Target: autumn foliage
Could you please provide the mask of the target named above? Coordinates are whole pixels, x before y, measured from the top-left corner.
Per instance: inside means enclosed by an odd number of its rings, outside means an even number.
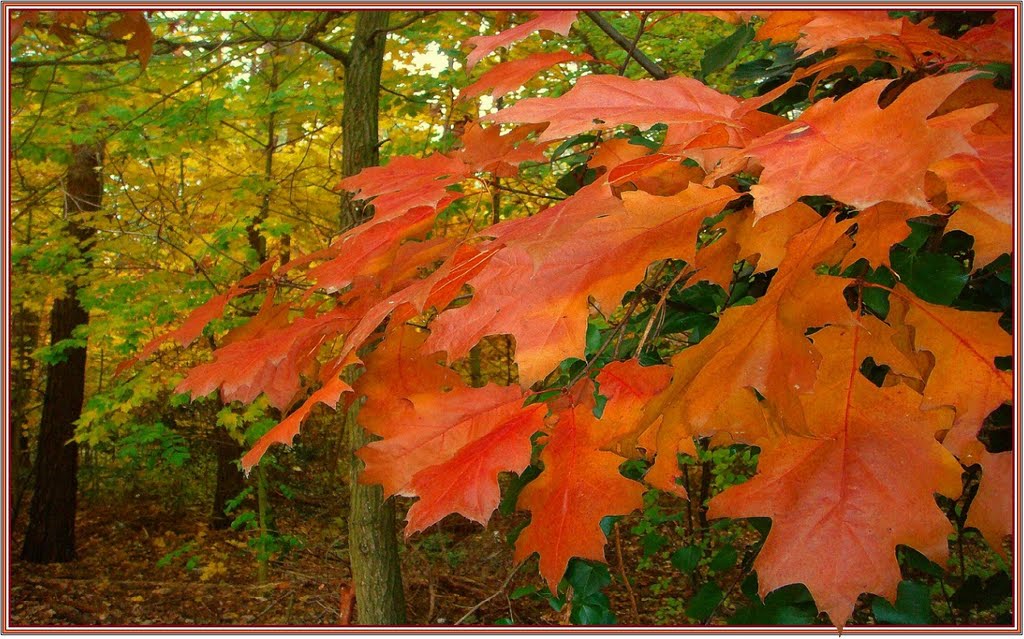
[[[562,96],[524,98],[462,129],[461,145],[446,153],[398,158],[339,183],[372,206],[373,216],[325,249],[274,269],[272,263],[200,309],[169,337],[187,344],[237,294],[265,295],[260,313],[227,337],[209,362],[193,369],[178,390],[248,402],[262,393],[287,416],[242,461],[251,468],[272,444],[290,444],[313,406],[363,402],[358,420],[379,439],[356,453],[366,464],[363,481],[382,484],[386,494],[412,497],[406,534],[423,530],[453,512],[485,524],[500,502],[499,476],[537,463],[543,470],[517,498],[531,520],[516,542],[517,560],[538,553],[541,573],[554,590],[571,557],[604,559],[602,519],[641,507],[645,484],[686,497],[677,456],[695,453],[695,437],[717,445],[744,443],[761,448],[757,475],[711,500],[712,517],[771,517],[772,529],[755,563],[762,595],[789,583],[804,583],[835,625],[845,624],[861,592],[894,598],[900,575],[894,549],[905,544],[941,563],[951,528],[935,497],[960,495],[962,467],[980,462],[984,475],[969,515],[997,551],[1012,528],[1011,453],[989,453],[977,438],[987,416],[1013,397],[1012,375],[1001,362],[1013,349],[997,313],[952,308],[900,282],[871,277],[877,268],[891,266],[891,248],[911,235],[907,221],[924,218],[941,232],[958,228],[973,236],[975,270],[1012,249],[1013,96],[981,68],[992,62],[1012,63],[1013,20],[1004,15],[957,38],[882,11],[779,11],[756,13],[757,39],[794,43],[798,58],[811,59],[765,95],[740,99],[683,76],[660,81],[587,74]],[[592,178],[566,198],[531,216],[500,219],[459,239],[435,233],[436,223],[457,200],[487,197],[493,182],[546,159],[561,141],[597,132],[588,163]],[[636,358],[660,330],[656,319],[670,290],[708,282],[728,291],[742,269],[767,283],[762,294],[719,310],[713,331],[659,363]],[[474,37],[467,44],[469,69],[501,47],[511,47],[510,59],[483,73],[461,99],[506,93],[553,64],[584,63],[590,56],[556,53],[516,59],[514,44],[539,30],[567,34],[577,12],[553,10],[496,35]],[[514,339],[519,384],[473,387],[449,366],[494,334]],[[824,87],[843,71],[882,64],[895,79],[869,80],[781,116],[765,108],[795,86]],[[616,329],[643,304],[654,310],[635,351],[619,352]],[[588,343],[588,320],[601,314],[611,325],[599,352],[615,360],[602,367]],[[656,150],[613,135],[624,126],[642,129],[667,127]],[[652,463],[642,483],[619,474],[621,463],[638,457]],[[569,357],[589,362],[567,378],[556,373]],[[756,18],[749,12],[714,12],[737,25]]]

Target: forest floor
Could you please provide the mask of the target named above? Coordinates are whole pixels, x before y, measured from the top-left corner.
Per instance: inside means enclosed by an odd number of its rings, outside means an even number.
[[[269,562],[266,582],[259,584],[257,555],[250,546],[255,530],[210,529],[207,504],[172,507],[167,501],[129,492],[119,501],[80,500],[77,523],[78,559],[65,564],[35,565],[19,560],[26,513],[22,512],[11,539],[8,624],[12,627],[79,626],[326,626],[342,624],[342,594],[350,585],[344,496],[328,482],[317,482],[310,492],[288,500],[279,494],[274,506],[278,533],[295,541],[294,547]],[[527,522],[528,515],[520,512],[505,516],[495,513],[486,529],[454,515],[423,533],[416,534],[400,545],[408,624],[418,626],[515,624],[529,627],[569,624],[569,606],[558,613],[538,591],[544,587],[534,558],[516,568],[508,536]],[[604,589],[619,624],[638,626],[682,626],[694,623],[684,612],[695,595],[694,584],[671,565],[669,550],[644,553],[644,536],[632,533],[634,526],[650,531],[642,514],[636,512],[620,520],[605,551],[612,583]],[[738,586],[745,575],[738,566],[717,576],[726,596],[706,622],[720,626],[740,606],[748,604]],[[873,623],[866,595],[857,606],[853,623]],[[980,543],[969,548],[969,562],[984,556]],[[987,613],[969,623],[993,623]],[[667,526],[661,529],[669,539],[675,534]],[[664,548],[670,549],[679,543],[678,537]],[[403,499],[399,511],[410,503]]]
[[[270,562],[267,583],[257,584],[257,560],[248,543],[254,532],[210,529],[205,510],[171,510],[155,500],[133,500],[113,504],[81,503],[77,520],[78,560],[64,564],[36,565],[17,559],[24,527],[24,515],[15,530],[12,547],[9,623],[13,626],[268,625],[330,625],[340,623],[340,593],[350,580],[346,546],[347,535],[343,520],[309,504],[293,503],[278,508],[277,529],[302,541],[300,546]],[[526,518],[520,513],[507,517],[495,516],[487,529],[452,516],[425,534],[418,534],[403,544],[402,559],[408,622],[415,625],[488,624],[509,618],[517,625],[551,625],[569,622],[566,609],[559,614],[540,597],[513,597],[515,591],[525,586],[543,587],[534,560],[516,570],[506,535]],[[663,597],[650,596],[650,581],[660,578],[658,566],[631,576],[632,590],[625,587],[614,543],[608,546],[613,582],[605,591],[621,624],[671,623],[658,608]],[[624,533],[620,539],[623,566],[635,566],[642,553],[635,536]],[[666,564],[664,574],[676,572]]]

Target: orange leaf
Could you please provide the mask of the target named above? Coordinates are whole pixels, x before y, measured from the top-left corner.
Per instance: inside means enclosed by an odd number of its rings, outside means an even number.
[[[973,453],[968,460],[961,456],[961,461],[967,465],[974,463],[980,463],[982,467],[982,476],[978,490],[970,505],[966,522],[966,526],[979,529],[991,548],[1007,559],[1007,555],[1004,545],[1005,538],[1013,533],[1014,495],[1014,456],[1012,452],[990,453],[984,449],[980,442],[972,442]]]
[[[935,209],[921,209],[910,205],[885,202],[866,209],[856,215],[857,231],[854,237],[855,246],[847,255],[843,262],[845,267],[861,259],[865,259],[874,267],[883,265],[890,266],[890,251],[892,246],[907,238],[911,231],[908,220],[937,213]]]
[[[259,461],[272,444],[291,445],[294,438],[298,433],[302,422],[317,403],[322,403],[332,408],[336,407],[340,397],[344,394],[352,391],[351,386],[339,376],[349,364],[359,363],[356,358],[352,357],[343,361],[340,365],[333,369],[324,385],[312,394],[303,404],[265,434],[254,445],[242,458],[241,463],[244,470],[248,473]]]
[[[521,383],[526,387],[547,375],[563,358],[583,356],[590,297],[600,308],[613,310],[626,292],[637,285],[652,262],[672,256],[693,261],[697,232],[704,219],[721,211],[737,194],[728,187],[708,189],[694,183],[676,197],[660,198],[639,192],[626,193],[624,203],[612,197],[596,183],[569,199],[530,218],[505,222],[486,230],[500,248],[469,284],[474,288],[474,299],[466,306],[442,312],[433,324],[428,349],[447,351],[449,358],[463,357],[484,335],[513,334]]]
[[[501,63],[493,67],[485,73],[476,81],[461,91],[459,99],[468,99],[488,92],[491,97],[497,98],[520,87],[541,71],[557,64],[592,60],[591,56],[586,54],[576,55],[566,51],[558,51],[551,53],[537,53],[524,58]]]
[[[530,524],[522,531],[516,543],[514,558],[519,563],[535,552],[540,553],[540,571],[554,593],[571,557],[603,561],[606,538],[600,526],[601,519],[609,515],[622,515],[642,506],[643,485],[619,475],[618,468],[623,461],[618,455],[600,450],[601,422],[593,417],[594,404],[591,386],[586,382],[580,392],[584,396],[580,403],[562,411],[541,455],[544,470],[537,479],[526,485],[519,498],[519,507],[532,512]]]
[[[474,48],[467,57],[467,69],[471,70],[479,61],[500,47],[506,47],[527,37],[533,33],[542,30],[552,31],[566,36],[576,19],[577,11],[573,10],[564,11],[538,11],[535,17],[527,22],[495,35],[470,37],[465,43]]]
[[[469,173],[469,169],[460,159],[437,153],[424,158],[402,156],[394,158],[385,166],[365,169],[356,175],[344,179],[335,187],[350,191],[361,199],[375,198],[372,203],[375,211],[373,221],[378,222],[393,218],[419,206],[437,207],[450,194],[447,187],[458,182]]]
[[[705,129],[716,124],[743,128],[744,124],[732,117],[741,104],[737,99],[717,91],[692,78],[675,76],[663,81],[645,80],[632,80],[621,76],[591,75],[581,77],[574,87],[558,98],[528,98],[484,119],[499,123],[551,123],[539,137],[540,142],[568,137],[592,129],[607,130],[626,123],[645,128],[658,123],[696,124]]]
[[[1003,254],[1011,254],[1013,247],[1013,230],[1011,225],[1003,221],[998,220],[979,210],[969,205],[961,207],[949,218],[946,230],[961,230],[971,235],[974,239],[973,250],[975,255],[973,263],[974,269],[984,267]]]
[[[995,219],[1008,225],[1012,221],[1014,188],[1015,184],[1013,141],[1012,135],[979,135],[971,133],[966,137],[973,148],[971,152],[953,155],[936,163],[931,168],[945,183],[949,200],[973,205]]]
[[[957,410],[954,425],[944,442],[954,452],[967,442],[974,441],[986,417],[1003,403],[1011,401],[1013,394],[1011,372],[998,369],[994,359],[1012,354],[1012,338],[999,324],[999,313],[964,311],[932,304],[920,300],[899,284],[890,296],[891,309],[888,318],[895,324],[904,322],[914,329],[913,342],[916,349],[930,352],[934,357],[935,365],[926,379],[922,409],[950,406]]]
[[[969,59],[981,64],[992,62],[1002,62],[1012,64],[1015,40],[1014,29],[1014,12],[1010,10],[998,10],[994,23],[975,27],[970,30],[958,39],[957,43],[970,47]]]
[[[194,341],[211,321],[221,316],[230,300],[252,292],[255,287],[270,277],[277,258],[270,258],[252,273],[243,278],[225,293],[214,296],[201,306],[193,310],[183,324],[176,329],[163,334],[152,340],[143,347],[137,355],[120,363],[115,370],[115,377],[135,363],[150,356],[166,341],[174,340],[181,346],[186,346]],[[272,293],[267,297],[273,297]]]
[[[628,138],[612,138],[599,145],[588,162],[588,166],[594,168],[603,167],[607,169],[612,169],[630,161],[646,156],[651,153],[650,148],[637,144],[633,144]]]
[[[635,454],[635,441],[643,410],[647,403],[667,386],[671,380],[672,370],[670,366],[641,366],[636,359],[608,363],[596,377],[599,393],[608,399],[595,434],[597,445],[627,457]]]
[[[758,219],[788,206],[806,194],[828,195],[846,204],[863,209],[885,201],[925,208],[929,206],[925,193],[925,176],[931,164],[959,153],[973,154],[974,150],[964,136],[972,125],[986,117],[988,113],[976,113],[957,130],[950,126],[936,125],[926,118],[971,75],[962,73],[927,78],[913,84],[885,109],[878,108],[878,99],[889,83],[882,80],[866,83],[838,100],[827,99],[815,103],[794,122],[759,138],[724,162],[710,178],[716,178],[741,168],[746,158],[755,158],[764,168],[758,183],[750,189],[755,199],[754,211]]]
[[[544,145],[524,141],[527,135],[533,131],[534,127],[520,127],[505,135],[501,135],[501,128],[496,126],[483,128],[476,123],[469,123],[462,137],[463,147],[459,152],[459,158],[476,171],[489,171],[500,177],[512,177],[518,173],[518,165],[526,161],[545,162]]]
[[[819,608],[828,613],[833,623],[841,627],[849,617],[860,593],[869,592],[893,599],[901,576],[895,553],[897,544],[910,545],[941,564],[947,555],[947,537],[953,527],[933,500],[936,492],[953,498],[961,492],[960,465],[935,439],[935,432],[949,425],[952,416],[948,410],[921,411],[919,395],[904,385],[877,387],[858,372],[865,357],[891,349],[892,331],[879,321],[846,327],[828,327],[814,334],[813,341],[824,356],[814,393],[801,396],[808,421],[817,436],[812,439],[785,437],[762,440],[758,474],[748,482],[726,490],[711,501],[711,517],[772,517],[772,529],[755,563],[761,595],[787,584],[801,582],[807,586]]]
[[[120,11],[121,16],[118,20],[111,24],[109,28],[111,35],[116,38],[121,38],[130,35],[125,47],[126,53],[134,53],[138,56],[141,67],[145,69],[151,56],[155,39],[143,11],[129,11]]]
[[[189,392],[194,397],[204,396],[216,389],[220,389],[220,398],[226,403],[233,401],[251,402],[262,393],[266,394],[272,405],[283,410],[289,406],[302,386],[302,375],[313,363],[319,348],[326,340],[350,330],[360,319],[361,309],[340,307],[317,317],[299,317],[286,326],[261,331],[259,335],[243,341],[234,341],[213,352],[214,361],[193,367],[176,389],[176,393]]]
[[[456,373],[438,363],[438,357],[423,354],[422,348],[426,335],[404,325],[390,333],[379,348],[367,360],[367,372],[356,384],[356,390],[368,398],[359,413],[360,424],[384,439],[368,444],[356,453],[366,464],[359,481],[382,484],[386,495],[397,494],[421,497],[408,512],[407,535],[426,528],[454,511],[485,525],[500,499],[497,477],[501,471],[521,472],[530,463],[531,447],[530,436],[542,428],[546,407],[540,403],[523,408],[524,395],[519,387],[466,387]]]
[[[755,37],[759,40],[771,39],[775,43],[796,41],[801,58],[835,48],[841,56],[852,48],[867,47],[888,54],[879,60],[902,66],[920,67],[930,63],[964,58],[972,48],[959,41],[949,38],[930,28],[927,21],[916,24],[905,17],[891,18],[886,10],[862,10],[775,11],[770,13]]]
[[[663,416],[663,425],[646,435],[646,440],[656,442],[657,458],[647,477],[648,484],[683,495],[676,481],[679,472],[675,454],[692,449],[689,439],[696,435],[710,435],[707,426],[717,412],[743,398],[735,395],[746,389],[755,389],[765,397],[781,426],[788,432],[807,433],[812,425],[806,424],[798,397],[813,390],[821,355],[805,336],[807,328],[829,324],[848,324],[853,320],[842,294],[849,282],[841,278],[818,275],[812,270],[816,265],[835,263],[849,248],[849,240],[844,233],[849,223],[836,224],[829,216],[793,237],[766,294],[752,305],[731,308],[724,312],[715,330],[699,343],[684,350],[672,359],[674,374],[672,384],[648,406],[645,418],[648,424]]]

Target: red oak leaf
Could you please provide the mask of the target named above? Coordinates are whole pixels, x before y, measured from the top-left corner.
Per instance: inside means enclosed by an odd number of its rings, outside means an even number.
[[[409,511],[406,535],[424,529],[451,513],[459,513],[484,525],[499,502],[498,474],[504,471],[521,472],[530,462],[532,434],[542,428],[546,407],[539,403],[523,408],[524,396],[519,386],[468,388],[455,373],[438,363],[438,357],[423,354],[425,335],[406,325],[392,331],[377,350],[367,358],[367,372],[354,387],[368,398],[357,417],[362,425],[384,439],[370,443],[356,453],[366,464],[359,481],[382,484],[386,495],[397,494],[421,497]]]
[[[461,91],[459,99],[468,99],[486,93],[495,98],[499,97],[520,87],[541,71],[557,64],[592,60],[592,56],[585,54],[577,55],[567,51],[558,51],[551,53],[537,53],[524,58],[501,63],[493,67],[485,73],[476,81]]]
[[[902,285],[898,285],[890,296],[890,320],[895,324],[904,323],[913,328],[913,342],[916,349],[930,352],[934,357],[934,365],[926,379],[922,409],[946,406],[956,409],[954,427],[943,442],[954,452],[975,439],[986,417],[1003,403],[1011,401],[1013,393],[1011,372],[998,369],[995,358],[1012,354],[1012,338],[999,324],[999,313],[964,311],[932,304],[920,300]]]
[[[627,514],[642,505],[643,486],[620,475],[617,469],[624,459],[613,453],[599,450],[602,440],[600,421],[593,416],[594,404],[591,385],[585,382],[582,389],[572,391],[583,396],[579,403],[562,411],[540,457],[544,469],[540,476],[525,487],[518,500],[519,507],[532,512],[530,523],[521,533],[516,543],[514,558],[519,563],[535,552],[540,553],[540,571],[554,593],[572,556],[603,562],[606,538],[599,524],[604,516]]]
[[[692,436],[713,434],[707,425],[720,409],[741,398],[734,395],[752,388],[761,394],[775,415],[772,420],[789,433],[810,433],[813,425],[806,422],[798,397],[813,390],[821,355],[806,337],[808,327],[852,323],[852,317],[842,294],[849,281],[815,273],[814,266],[838,262],[851,245],[845,231],[850,223],[837,223],[829,216],[794,236],[787,245],[786,257],[782,260],[765,296],[748,306],[733,307],[724,312],[715,330],[698,344],[685,349],[672,359],[673,380],[668,389],[648,405],[645,422],[652,423],[664,416],[662,426],[645,433],[646,448],[657,451],[655,463],[647,475],[648,484],[683,495],[676,480],[680,476],[675,454],[692,450]]]
[[[479,61],[500,47],[506,47],[519,41],[540,30],[551,31],[565,36],[576,19],[577,11],[573,10],[564,11],[538,11],[535,17],[527,22],[494,35],[486,36],[476,36],[468,39],[466,43],[474,48],[467,57],[467,68],[471,70]]]
[[[891,330],[879,321],[861,326],[825,328],[812,336],[815,344],[824,355],[815,392],[800,397],[816,438],[779,437],[760,441],[759,473],[750,481],[727,490],[711,500],[711,517],[772,517],[772,529],[755,563],[761,596],[785,584],[805,583],[817,603],[838,627],[846,622],[860,593],[869,592],[894,600],[901,575],[895,552],[898,544],[910,545],[941,564],[947,555],[947,538],[953,527],[933,499],[936,493],[955,498],[961,491],[961,466],[935,439],[934,433],[951,423],[950,410],[922,411],[919,395],[904,385],[877,387],[858,371],[864,359],[880,350],[891,349]]]
[[[717,124],[741,128],[746,126],[733,116],[741,104],[737,99],[710,88],[695,79],[676,76],[663,81],[633,80],[618,76],[593,75],[582,77],[570,91],[557,98],[528,98],[484,119],[499,123],[550,123],[538,139],[542,142],[568,137],[592,129],[611,129],[623,124],[632,124],[644,129],[658,123],[675,124],[695,124],[706,129]]]
[[[926,119],[970,74],[961,73],[927,78],[913,84],[885,109],[878,108],[878,99],[889,83],[885,81],[868,82],[836,101],[828,99],[815,103],[796,121],[754,141],[725,161],[708,179],[719,177],[742,167],[746,158],[753,158],[764,167],[759,182],[750,189],[755,198],[754,213],[760,218],[786,207],[808,193],[828,195],[844,203],[863,209],[885,201],[925,208],[929,206],[925,193],[925,176],[931,164],[960,153],[975,153],[965,136],[971,125],[987,117],[987,113],[975,113],[956,130],[947,123]],[[934,119],[950,118],[951,114]]]
[[[547,375],[563,358],[583,356],[590,297],[603,309],[617,307],[624,293],[638,284],[651,262],[672,256],[693,261],[697,233],[704,219],[720,212],[737,194],[726,186],[711,190],[695,184],[676,196],[663,199],[640,192],[626,193],[623,203],[595,184],[569,199],[530,218],[502,223],[487,230],[498,247],[489,262],[468,283],[475,289],[472,303],[443,313],[434,321],[428,348],[447,351],[450,358],[463,357],[484,335],[513,334],[521,383],[526,387]]]

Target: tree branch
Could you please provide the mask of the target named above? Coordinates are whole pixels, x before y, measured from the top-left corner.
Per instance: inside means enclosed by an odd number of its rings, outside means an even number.
[[[433,11],[421,11],[423,12],[418,12],[406,20],[383,29],[377,29],[370,34],[371,39],[382,33],[388,33],[401,30],[426,17],[436,12]]]
[[[67,66],[99,66],[110,64],[126,62],[137,59],[137,55],[131,55],[86,59],[62,59],[18,60],[11,61],[10,65],[12,69]]]
[[[587,10],[582,12],[592,21],[642,67],[653,77],[659,80],[663,80],[670,77],[668,73],[634,46],[632,42],[617,30],[595,10]]]
[[[267,43],[286,44],[305,43],[317,49],[346,66],[349,60],[348,52],[321,40],[317,37],[333,19],[344,16],[344,12],[324,12],[321,17],[311,24],[301,33],[296,36],[266,35],[255,33],[227,40],[177,41],[159,37],[154,43],[153,56],[168,55],[180,49],[193,50],[211,50],[247,44],[260,44]],[[11,62],[11,68],[27,68],[47,66],[90,66],[129,61],[137,57],[133,55],[91,59],[73,59],[21,60]],[[79,30],[74,32],[103,42],[124,43],[123,39],[95,31]]]

